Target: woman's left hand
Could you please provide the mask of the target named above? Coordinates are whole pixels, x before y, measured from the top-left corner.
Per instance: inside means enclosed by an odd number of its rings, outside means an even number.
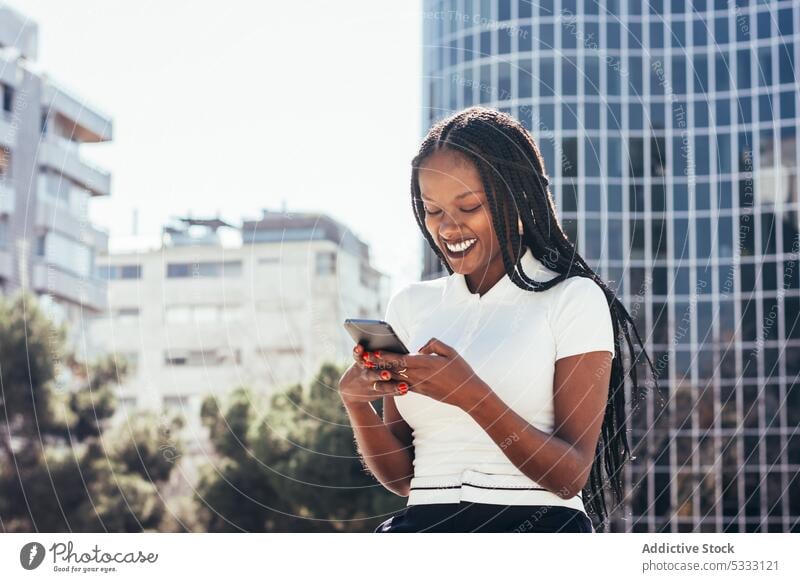
[[[435,338],[431,338],[416,354],[403,354],[381,351],[377,354],[369,351],[369,359],[376,364],[376,369],[387,369],[392,373],[392,380],[409,383],[409,390],[466,410],[472,408],[484,395],[485,385],[475,373],[471,367],[454,348]]]

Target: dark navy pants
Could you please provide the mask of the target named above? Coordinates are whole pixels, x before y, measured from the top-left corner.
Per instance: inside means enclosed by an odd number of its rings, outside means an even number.
[[[556,533],[556,532],[593,533],[592,523],[586,514],[576,509],[560,506],[513,506],[465,502],[456,503],[411,505],[381,523],[374,531],[380,533],[433,532]]]

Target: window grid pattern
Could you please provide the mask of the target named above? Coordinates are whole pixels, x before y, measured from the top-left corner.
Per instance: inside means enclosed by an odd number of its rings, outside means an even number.
[[[800,531],[800,323],[800,266],[798,262],[798,83],[795,64],[800,56],[800,9],[792,1],[721,1],[555,0],[551,2],[459,0],[424,1],[423,127],[462,108],[481,103],[510,113],[532,131],[543,153],[562,224],[586,260],[622,297],[660,374],[661,394],[648,399],[631,421],[631,438],[637,460],[627,465],[628,496],[611,529],[637,531]],[[446,274],[434,255],[426,249],[425,278]]]

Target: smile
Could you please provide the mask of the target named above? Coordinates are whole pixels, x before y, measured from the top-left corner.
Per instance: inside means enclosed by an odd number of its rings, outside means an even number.
[[[463,252],[469,248],[475,243],[477,239],[468,239],[455,244],[445,243],[449,251],[456,252]]]
[[[457,243],[449,243],[445,242],[444,245],[449,255],[455,258],[459,258],[465,256],[474,246],[477,241],[476,237],[471,239],[466,239]]]

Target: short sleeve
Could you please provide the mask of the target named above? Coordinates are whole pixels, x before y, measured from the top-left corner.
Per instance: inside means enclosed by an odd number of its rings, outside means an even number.
[[[556,360],[581,353],[606,350],[614,357],[615,351],[613,326],[609,304],[602,288],[594,281],[585,277],[576,276],[568,279],[560,284],[566,286],[556,300],[550,320],[556,346]]]
[[[393,295],[388,302],[385,314],[384,319],[389,324],[406,347],[410,349],[410,322],[408,319],[408,311],[407,307],[409,287],[405,287]]]

